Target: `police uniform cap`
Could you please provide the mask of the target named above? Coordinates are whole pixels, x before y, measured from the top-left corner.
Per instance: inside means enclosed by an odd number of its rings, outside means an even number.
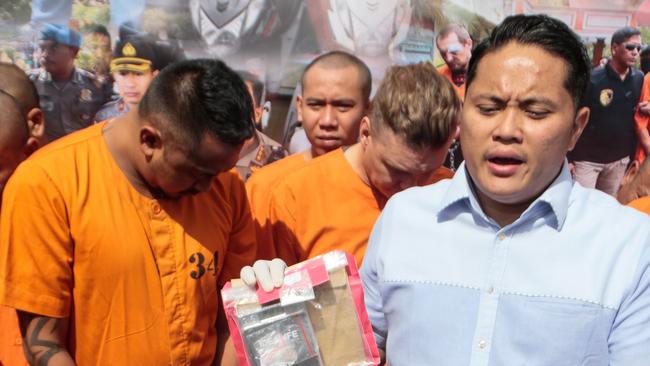
[[[149,71],[155,63],[155,45],[147,39],[142,37],[131,37],[120,41],[116,45],[110,67],[110,72],[129,71],[143,73]]]
[[[41,31],[39,40],[49,40],[72,47],[79,48],[81,45],[81,34],[78,32],[68,27],[62,25],[54,24],[47,24]]]

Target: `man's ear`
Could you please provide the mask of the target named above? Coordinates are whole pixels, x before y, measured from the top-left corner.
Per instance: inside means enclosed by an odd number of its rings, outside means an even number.
[[[568,151],[574,150],[573,149],[578,140],[587,124],[589,120],[590,112],[589,108],[583,107],[578,110],[574,119],[571,133],[571,137],[569,142]]]
[[[45,134],[45,124],[44,115],[40,108],[33,108],[27,113],[26,120],[28,131],[28,137],[25,146],[25,154],[28,156],[47,143],[47,138]]]
[[[297,95],[296,98],[296,104],[297,120],[301,122],[303,121],[302,111],[303,105],[303,99],[301,95]]]
[[[371,135],[371,122],[368,116],[364,116],[361,121],[360,123],[359,130],[359,139],[364,150],[368,145],[370,143]]]
[[[140,149],[148,162],[151,160],[156,150],[160,150],[162,147],[162,143],[161,132],[155,127],[149,124],[143,124],[140,129],[139,137],[140,141]]]

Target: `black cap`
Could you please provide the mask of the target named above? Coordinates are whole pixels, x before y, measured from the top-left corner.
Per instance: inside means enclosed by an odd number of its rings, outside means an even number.
[[[110,72],[125,71],[130,71],[143,73],[152,70],[156,69],[156,62],[155,43],[144,37],[132,37],[119,41],[116,45],[110,67]]]

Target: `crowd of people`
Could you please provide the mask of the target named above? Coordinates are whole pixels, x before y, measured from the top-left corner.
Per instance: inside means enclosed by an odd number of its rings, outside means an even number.
[[[339,50],[318,55],[303,71],[295,107],[310,148],[292,155],[261,131],[264,100],[263,86],[258,78],[213,59],[184,60],[142,34],[121,35],[114,47],[106,78],[74,66],[82,35],[65,26],[49,25],[42,30],[39,42],[40,69],[28,75],[14,65],[0,63],[0,204],[0,365],[236,365],[236,360],[219,297],[219,289],[233,277],[268,291],[282,284],[285,267],[336,249],[351,253],[361,267],[366,307],[383,361],[391,365],[650,365],[650,162],[645,157],[650,151],[650,78],[634,67],[642,48],[640,31],[626,27],[611,35],[611,61],[593,69],[580,38],[562,22],[541,14],[506,17],[484,40],[473,40],[462,25],[452,24],[439,31],[435,43],[445,63],[440,69],[427,62],[389,68],[373,96],[369,69],[360,58]]]

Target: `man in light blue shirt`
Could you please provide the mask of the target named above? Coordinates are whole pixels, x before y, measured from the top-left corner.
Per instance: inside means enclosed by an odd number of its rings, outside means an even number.
[[[587,52],[577,36],[564,23],[542,15],[508,17],[474,50],[467,75],[467,90],[460,129],[464,161],[454,178],[432,186],[409,189],[392,197],[375,225],[361,271],[368,311],[379,347],[385,351],[390,366],[412,365],[591,365],[650,365],[650,219],[598,191],[583,188],[573,182],[564,156],[574,146],[588,120],[589,110],[578,106],[589,77]]]

